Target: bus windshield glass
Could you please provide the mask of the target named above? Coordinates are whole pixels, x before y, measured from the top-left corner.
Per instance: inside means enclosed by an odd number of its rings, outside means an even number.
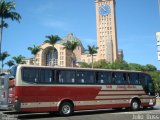
[[[2,75],[0,75],[0,89],[3,89],[4,87],[4,74]]]
[[[140,76],[140,80],[142,85],[144,89],[148,95],[155,96],[155,90],[153,82],[151,76],[146,74],[141,74]]]
[[[0,78],[0,89],[4,88],[4,79],[1,75]]]
[[[10,71],[10,76],[15,77],[16,76],[17,66],[13,66]]]

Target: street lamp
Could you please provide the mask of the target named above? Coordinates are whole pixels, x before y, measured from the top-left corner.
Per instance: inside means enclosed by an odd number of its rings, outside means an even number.
[[[159,14],[160,16],[160,0],[158,0],[158,2]]]

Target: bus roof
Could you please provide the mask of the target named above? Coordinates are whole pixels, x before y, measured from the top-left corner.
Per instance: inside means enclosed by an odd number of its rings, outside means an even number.
[[[44,66],[32,65],[21,64],[17,65],[18,68],[25,67],[32,67],[36,68],[34,67],[39,68],[47,68],[54,69],[52,68],[57,69],[63,69],[70,70],[68,69],[77,70],[86,70],[101,71],[114,71],[117,72],[115,71],[120,72],[135,72],[139,73],[143,71],[128,70],[114,69],[106,69],[92,68],[94,69],[90,68],[83,68],[73,67],[69,67],[55,66]]]

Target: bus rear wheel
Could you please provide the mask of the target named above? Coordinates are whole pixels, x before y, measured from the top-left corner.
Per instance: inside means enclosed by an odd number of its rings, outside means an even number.
[[[63,102],[63,104],[62,102],[59,108],[59,114],[62,116],[68,116],[72,114],[73,112],[73,105],[71,103],[67,102]]]
[[[131,110],[136,111],[140,109],[140,101],[136,99],[133,99],[131,103]]]

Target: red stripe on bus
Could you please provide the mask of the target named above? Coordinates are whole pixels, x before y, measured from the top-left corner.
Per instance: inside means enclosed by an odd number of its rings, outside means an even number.
[[[55,101],[53,102],[61,101],[61,99],[65,99],[66,98],[70,99],[74,101],[80,101],[95,100],[97,96],[126,96],[130,95],[131,96],[136,95],[137,97],[137,94],[122,94],[124,93],[116,94],[99,94],[100,90],[99,91],[99,87],[78,87],[78,88],[75,86],[71,87],[61,86],[55,86],[51,87],[45,86],[47,87],[41,86],[29,86],[27,87],[23,86],[19,87],[21,86],[17,87],[16,88],[16,96],[18,96],[18,100],[22,102],[46,102]],[[113,99],[108,98],[110,99],[100,99],[103,100],[112,100],[117,99],[115,98],[111,98]],[[139,94],[140,98],[141,96],[146,94]],[[118,99],[123,99],[125,98],[116,98]],[[117,92],[119,91],[115,91],[113,92]],[[135,89],[134,91],[136,91]],[[129,99],[128,97],[127,99]]]
[[[45,86],[47,87],[31,86],[26,87],[20,86],[22,87],[18,86],[20,87],[16,87],[16,96],[18,96],[18,100],[22,102],[41,102],[56,101],[60,101],[62,99],[68,98],[73,100],[75,101],[84,100],[82,101],[90,100],[94,100],[95,98],[98,94],[100,90],[99,91],[99,87],[79,87],[77,88],[76,86],[72,87],[59,86],[49,87]]]
[[[35,108],[37,107],[33,108],[21,108],[20,111],[25,112],[47,112],[51,111],[49,112],[54,111],[52,112],[57,111],[58,111],[58,108],[56,107],[43,107]]]

